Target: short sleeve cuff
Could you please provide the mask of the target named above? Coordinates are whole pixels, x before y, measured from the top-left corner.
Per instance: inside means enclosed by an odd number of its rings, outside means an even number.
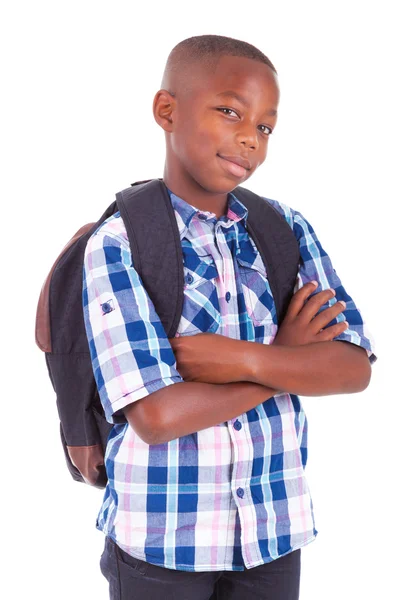
[[[183,381],[180,376],[174,376],[169,378],[161,379],[150,382],[140,388],[121,397],[117,400],[107,406],[105,413],[107,421],[113,424],[125,424],[127,421],[122,410],[124,408],[130,404],[147,396],[163,388],[173,384],[178,383]]]
[[[358,335],[353,335],[343,332],[343,333],[335,337],[333,341],[344,341],[358,346],[364,348],[367,354],[369,361],[371,365],[375,363],[377,359],[373,346],[368,338],[361,337]]]

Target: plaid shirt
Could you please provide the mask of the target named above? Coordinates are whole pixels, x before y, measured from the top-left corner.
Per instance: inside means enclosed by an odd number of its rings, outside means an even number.
[[[114,424],[107,447],[105,462],[109,479],[96,525],[126,552],[139,559],[167,568],[191,571],[245,570],[273,560],[311,542],[316,537],[311,499],[304,473],[307,457],[307,420],[297,395],[281,393],[232,420],[159,445],[147,445],[126,422],[121,408],[164,387],[182,381],[171,346],[152,303],[133,265],[124,223],[118,212],[102,224],[89,240],[85,253],[83,297],[85,321],[95,377],[107,419]],[[264,265],[253,241],[246,231],[247,209],[233,194],[229,194],[227,214],[217,219],[214,213],[199,210],[170,193],[180,233],[184,260],[185,283],[183,311],[176,336],[212,332],[236,339],[271,344],[277,332],[277,316]],[[321,283],[317,291],[331,287],[337,291],[330,304],[344,299],[348,307],[337,319],[349,321],[349,329],[336,338],[364,347],[372,362],[375,357],[359,311],[345,290],[310,225],[299,213],[277,202],[266,199],[286,218],[299,243],[301,258],[296,289],[313,279]]]

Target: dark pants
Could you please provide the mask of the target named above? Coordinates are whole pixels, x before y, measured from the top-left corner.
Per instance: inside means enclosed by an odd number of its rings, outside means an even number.
[[[239,571],[189,572],[163,568],[132,557],[120,549],[110,538],[106,537],[105,548],[100,561],[100,567],[103,574],[109,582],[110,600],[299,600],[300,568],[300,549],[271,562],[251,569]]]

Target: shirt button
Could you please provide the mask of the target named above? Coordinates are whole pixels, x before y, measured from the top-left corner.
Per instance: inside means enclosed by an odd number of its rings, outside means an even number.
[[[229,302],[231,298],[231,296],[230,292],[227,292],[225,296],[227,302]]]
[[[237,495],[239,498],[243,498],[244,494],[244,490],[243,489],[239,487],[236,491]]]
[[[241,422],[238,420],[236,420],[233,425],[236,431],[237,429],[237,431],[241,430],[242,426]]]
[[[110,302],[106,302],[102,304],[101,303],[101,307],[103,311],[103,314],[107,314],[113,311],[114,309]]]
[[[188,284],[191,284],[192,283],[194,279],[192,275],[191,274],[187,274],[186,276],[186,280]]]

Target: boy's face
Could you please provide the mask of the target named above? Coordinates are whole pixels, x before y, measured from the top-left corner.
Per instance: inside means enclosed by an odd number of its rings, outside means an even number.
[[[202,189],[209,194],[225,194],[248,179],[266,158],[269,135],[276,124],[279,92],[275,73],[264,63],[241,57],[226,56],[221,58],[213,72],[208,73],[203,69],[197,69],[185,79],[186,89],[178,87],[174,97],[170,96],[170,116],[165,123],[156,118],[159,123],[167,132],[167,153],[166,170],[168,175],[185,183],[189,192],[191,185],[196,192]]]

